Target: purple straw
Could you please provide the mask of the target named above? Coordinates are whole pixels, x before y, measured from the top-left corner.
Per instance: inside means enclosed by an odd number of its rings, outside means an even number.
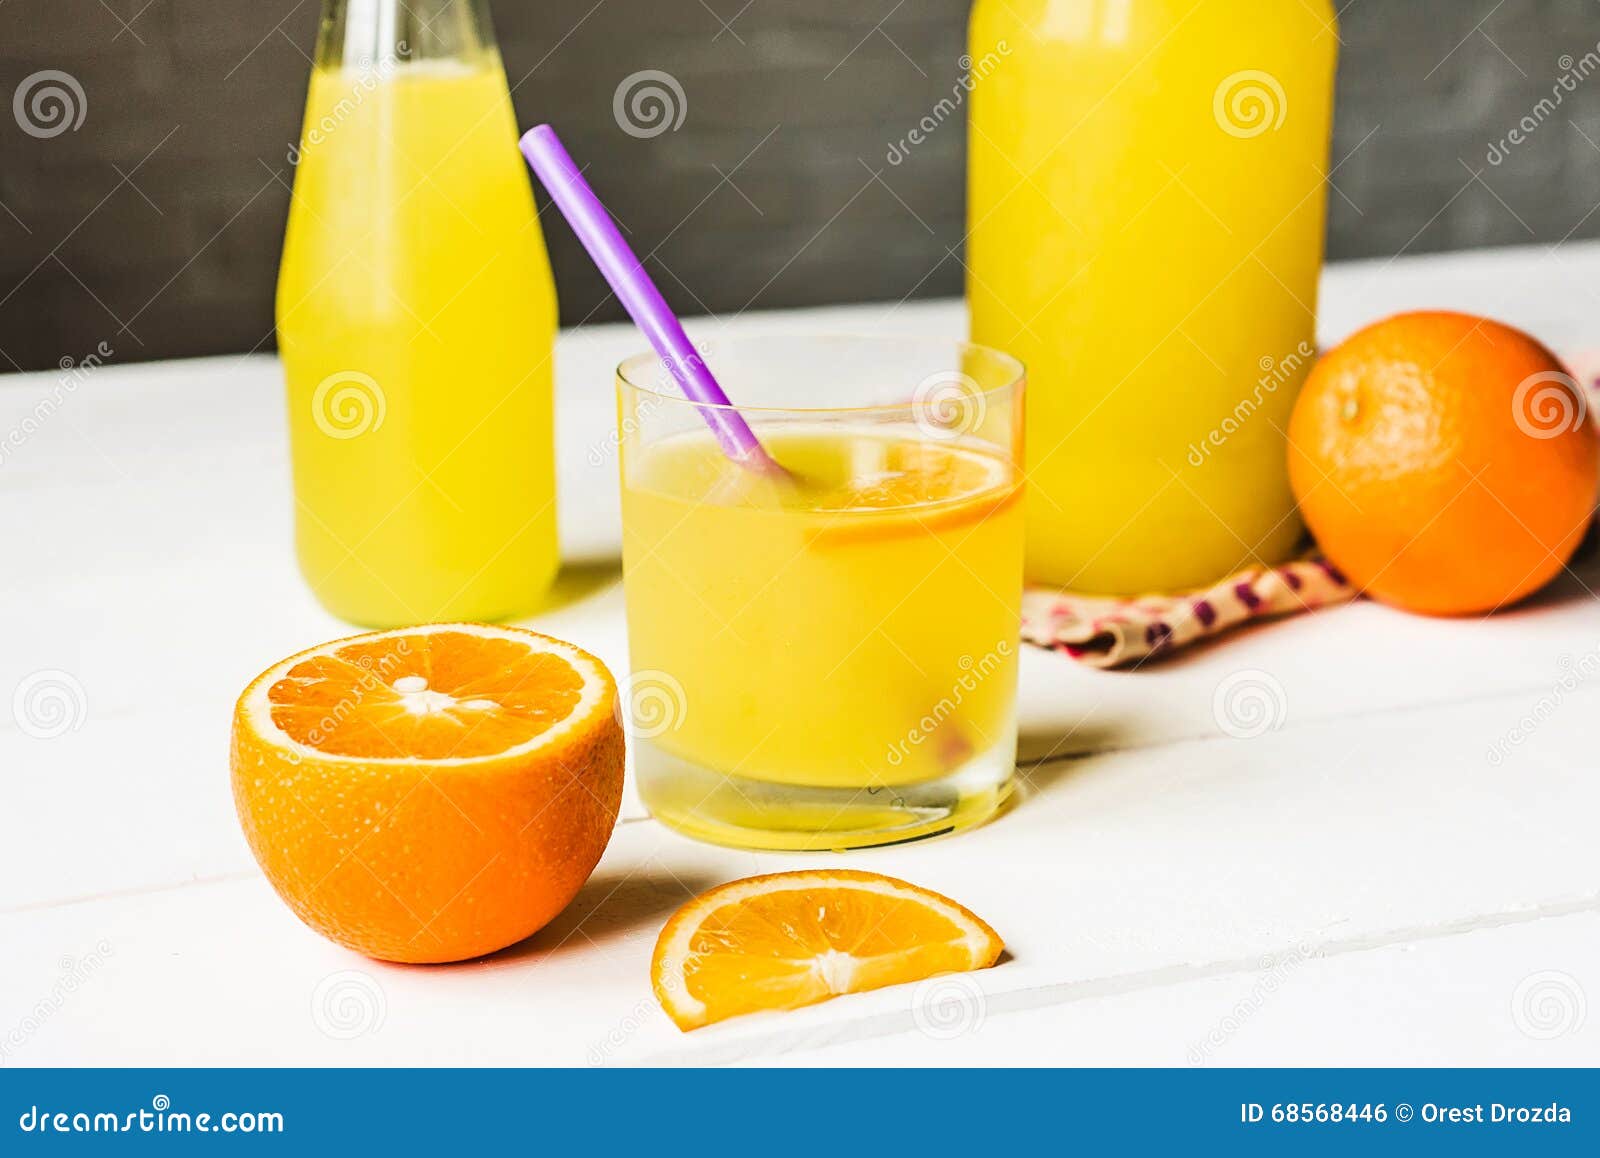
[[[520,139],[522,153],[634,322],[638,325],[687,398],[703,405],[700,410],[726,455],[740,464],[771,473],[787,474],[768,454],[741,415],[737,412],[684,331],[680,323],[616,227],[610,215],[582,175],[552,127],[546,124],[534,127]]]

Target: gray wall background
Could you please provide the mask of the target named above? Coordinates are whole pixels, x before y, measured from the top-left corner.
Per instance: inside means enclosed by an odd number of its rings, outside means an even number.
[[[884,165],[886,148],[950,90],[960,70],[969,0],[494,0],[493,9],[521,123],[555,121],[643,250],[663,241],[653,271],[676,307],[696,312],[960,293],[964,126],[951,120],[899,167]],[[320,0],[0,0],[0,371],[49,367],[107,346],[118,361],[272,348],[272,293],[292,174],[285,156],[297,136]],[[1600,236],[1600,74],[1577,82],[1553,112],[1535,108],[1600,40],[1598,0],[1345,0],[1330,255],[1340,258]],[[650,68],[669,70],[684,89],[688,111],[679,130],[645,141],[625,134],[612,117],[613,94],[623,77]],[[84,90],[84,123],[45,140],[23,133],[10,109],[17,86],[44,68],[68,72]],[[567,323],[620,316],[563,226],[547,227]],[[1497,166],[1488,153],[1525,116],[1543,117],[1540,127]]]

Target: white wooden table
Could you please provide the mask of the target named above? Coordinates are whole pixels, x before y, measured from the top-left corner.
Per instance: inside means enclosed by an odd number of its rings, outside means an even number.
[[[1430,622],[1364,603],[1266,627],[1138,674],[1099,674],[1031,650],[1024,656],[1023,799],[995,823],[954,839],[838,857],[743,854],[693,843],[654,824],[631,795],[606,857],[573,907],[534,940],[484,963],[444,968],[385,967],[347,953],[300,926],[257,873],[234,820],[225,746],[233,697],[268,662],[348,629],[319,610],[293,568],[281,379],[275,359],[257,356],[95,369],[67,389],[58,373],[6,378],[0,404],[0,1064],[844,1063],[1600,1064],[1600,606],[1600,567],[1592,559],[1533,604],[1483,622]],[[660,923],[689,893],[741,875],[820,863],[879,869],[949,893],[985,916],[1009,941],[1009,961],[942,990],[904,987],[680,1035],[651,1000],[646,966]],[[532,622],[624,668],[610,366],[641,343],[624,327],[593,327],[562,337],[559,403],[566,572],[558,606]],[[1323,340],[1402,307],[1443,305],[1488,313],[1529,328],[1563,351],[1600,341],[1600,244],[1336,267],[1326,278]],[[957,333],[965,323],[957,302],[744,316],[733,327]],[[1262,673],[1282,691],[1282,726],[1250,740],[1225,736],[1212,707],[1218,684],[1240,672]],[[59,734],[9,710],[14,692],[51,678],[81,696]]]

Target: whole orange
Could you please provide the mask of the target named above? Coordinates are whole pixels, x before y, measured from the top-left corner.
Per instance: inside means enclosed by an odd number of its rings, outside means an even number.
[[[322,645],[275,664],[247,687],[235,709],[231,758],[234,798],[247,841],[271,885],[305,923],[341,945],[382,960],[425,963],[463,960],[497,951],[538,931],[573,899],[602,856],[618,816],[623,780],[623,734],[616,715],[616,685],[600,661],[570,644],[524,630],[468,624],[444,624],[367,634]]]
[[[1313,370],[1297,402],[1288,430],[1290,479],[1305,519],[1327,557],[1369,595],[1406,610],[1433,615],[1469,615],[1501,608],[1541,588],[1563,568],[1581,541],[1594,512],[1600,481],[1600,435],[1589,420],[1585,395],[1553,353],[1523,331],[1483,318],[1446,311],[1401,314],[1364,329],[1327,354]]]

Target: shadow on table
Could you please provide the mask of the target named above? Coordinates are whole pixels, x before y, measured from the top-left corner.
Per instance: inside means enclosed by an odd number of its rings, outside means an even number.
[[[580,561],[563,565],[545,600],[524,619],[532,619],[560,610],[588,599],[614,586],[621,586],[622,570],[620,560],[599,561]]]
[[[1600,521],[1592,524],[1570,562],[1542,588],[1519,601],[1483,614],[1433,618],[1434,623],[1444,625],[1499,621],[1537,614],[1580,600],[1594,601],[1600,591]],[[1171,655],[1147,661],[1144,669],[1175,668],[1204,660],[1213,653],[1250,634],[1325,620],[1353,604],[1340,604],[1298,615],[1281,616],[1244,624],[1220,635],[1199,641]],[[1139,668],[1118,669],[1124,674],[1137,675]],[[1393,615],[1409,613],[1391,609]]]
[[[669,915],[694,896],[724,882],[722,878],[691,872],[668,873],[647,867],[627,873],[601,868],[587,881],[575,900],[559,915],[537,934],[495,955],[494,961],[505,964],[522,958],[536,959],[559,951],[570,944],[572,948],[599,947],[645,928],[653,933],[661,927]]]
[[[1064,735],[1057,730],[1048,728],[1029,729],[1026,725],[1019,733],[1017,763],[1022,770],[1046,762],[1064,761],[1140,745],[1136,728],[1129,721],[1113,719],[1107,715],[1089,715]]]
[[[1070,778],[1091,768],[1097,756],[1141,746],[1137,728],[1128,722],[1109,719],[1092,719],[1082,722],[1064,736],[1048,730],[1021,732],[1018,742],[1018,792],[1013,801],[1046,792]]]

